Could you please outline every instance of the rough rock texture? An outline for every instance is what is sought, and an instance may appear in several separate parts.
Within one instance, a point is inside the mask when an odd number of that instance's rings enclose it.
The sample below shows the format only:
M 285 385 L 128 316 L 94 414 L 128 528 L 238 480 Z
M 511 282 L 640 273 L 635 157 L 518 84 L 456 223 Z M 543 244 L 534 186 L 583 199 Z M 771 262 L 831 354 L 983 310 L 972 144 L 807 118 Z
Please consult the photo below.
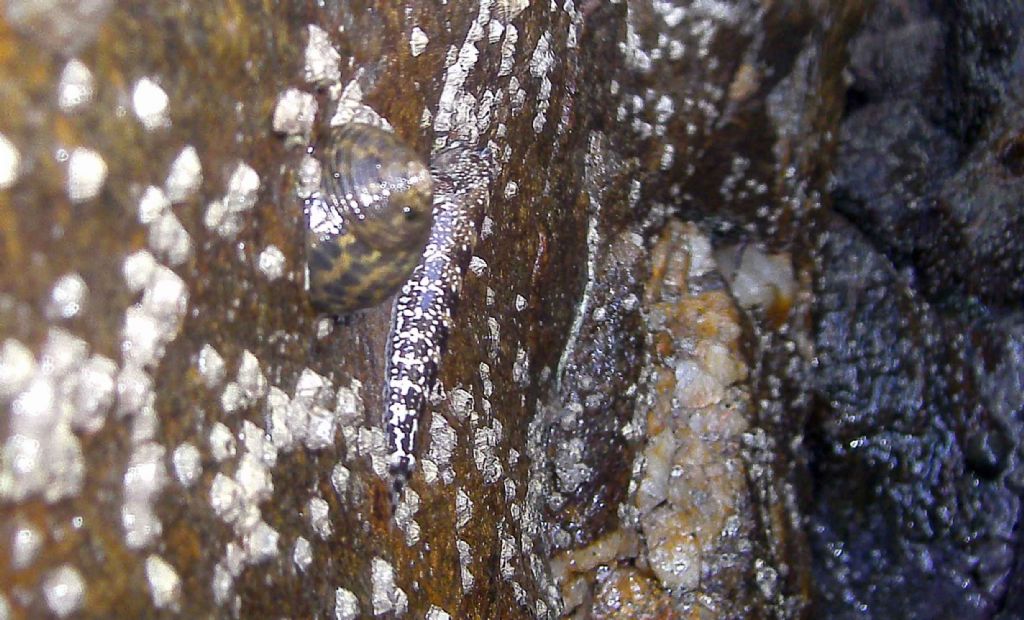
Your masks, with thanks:
M 835 192 L 838 214 L 826 214 L 819 229 L 815 311 L 818 369 L 814 377 L 815 414 L 809 428 L 812 480 L 809 518 L 818 609 L 837 617 L 1017 617 L 1020 613 L 1020 445 L 1022 426 L 1021 299 L 1024 252 L 1019 205 L 1024 193 L 1017 153 L 1024 120 L 1021 114 L 1024 8 L 1013 2 L 959 3 L 938 9 L 923 1 L 880 6 L 851 45 L 851 83 L 847 114 L 842 123 Z
M 184 3 L 10 0 L 0 11 L 0 560 L 0 617 L 181 615 L 185 617 L 670 618 L 1017 616 L 1024 612 L 1019 529 L 1024 342 L 1019 304 L 1022 296 L 1022 9 L 1014 2 L 577 1 Z M 329 126 L 354 120 L 386 125 L 424 157 L 456 140 L 489 147 L 495 163 L 491 200 L 423 430 L 417 472 L 392 514 L 380 417 L 389 303 L 340 320 L 318 316 L 304 293 L 302 200 L 320 175 L 306 149 L 326 139 Z

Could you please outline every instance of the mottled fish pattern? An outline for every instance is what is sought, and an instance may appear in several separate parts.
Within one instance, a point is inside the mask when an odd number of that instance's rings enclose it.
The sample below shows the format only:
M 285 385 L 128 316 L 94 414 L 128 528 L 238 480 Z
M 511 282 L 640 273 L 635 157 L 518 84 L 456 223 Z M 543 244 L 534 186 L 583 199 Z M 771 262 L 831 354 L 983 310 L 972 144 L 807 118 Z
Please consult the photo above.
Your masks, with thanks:
M 441 359 L 451 327 L 452 315 L 475 246 L 488 202 L 491 164 L 485 154 L 454 146 L 436 155 L 432 167 L 434 182 L 433 225 L 422 257 L 396 298 L 386 360 L 385 407 L 384 417 L 394 507 L 415 467 L 415 441 L 420 419 L 430 392 L 434 388 Z

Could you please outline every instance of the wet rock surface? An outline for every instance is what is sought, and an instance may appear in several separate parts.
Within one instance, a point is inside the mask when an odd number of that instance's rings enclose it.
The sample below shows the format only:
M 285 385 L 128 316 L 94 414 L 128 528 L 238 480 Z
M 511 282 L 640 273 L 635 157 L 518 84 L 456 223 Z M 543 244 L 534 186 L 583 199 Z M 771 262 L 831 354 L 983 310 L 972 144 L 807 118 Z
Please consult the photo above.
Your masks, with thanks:
M 1024 354 L 1022 221 L 1022 11 L 1014 2 L 900 3 L 629 2 L 329 3 L 151 5 L 70 0 L 52 3 L 11 1 L 0 13 L 0 292 L 0 618 L 124 616 L 525 618 L 1016 617 L 1024 610 L 1019 531 Z M 419 439 L 417 471 L 396 507 L 390 505 L 381 400 L 390 303 L 338 320 L 317 315 L 304 292 L 303 201 L 321 174 L 311 154 L 338 124 L 356 121 L 389 127 L 424 158 L 456 140 L 490 149 L 494 163 L 490 202 Z
M 945 13 L 922 2 L 879 8 L 852 44 L 852 100 L 841 127 L 835 206 L 844 216 L 825 217 L 819 238 L 815 342 L 819 367 L 814 378 L 816 405 L 809 431 L 814 500 L 809 515 L 818 608 L 838 617 L 1015 617 L 1020 606 L 1012 593 L 1019 582 L 1020 487 L 1017 481 L 1022 369 L 1019 364 L 1021 250 L 1019 227 L 1020 176 L 1008 165 L 1022 126 L 1019 118 L 1021 51 L 1017 42 L 1024 15 L 1017 4 L 996 2 L 962 5 Z

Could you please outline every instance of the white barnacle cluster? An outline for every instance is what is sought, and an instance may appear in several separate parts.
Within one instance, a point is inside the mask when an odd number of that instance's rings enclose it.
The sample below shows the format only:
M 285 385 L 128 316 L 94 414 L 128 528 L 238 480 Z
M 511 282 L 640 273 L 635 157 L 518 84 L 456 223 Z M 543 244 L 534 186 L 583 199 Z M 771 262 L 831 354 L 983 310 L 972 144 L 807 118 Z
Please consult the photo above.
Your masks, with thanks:
M 263 519 L 261 505 L 274 494 L 273 472 L 279 454 L 300 447 L 314 451 L 332 445 L 339 428 L 351 443 L 356 444 L 363 413 L 358 382 L 335 389 L 330 380 L 307 368 L 301 373 L 290 396 L 277 385 L 269 385 L 258 358 L 246 350 L 241 354 L 235 380 L 226 382 L 225 361 L 213 346 L 205 344 L 195 358 L 200 377 L 210 390 L 220 390 L 222 408 L 227 417 L 212 424 L 208 433 L 210 454 L 224 470 L 216 472 L 209 490 L 209 503 L 214 514 L 232 529 L 236 537 L 225 546 L 224 554 L 215 566 L 211 585 L 216 602 L 224 604 L 231 600 L 235 581 L 246 567 L 267 561 L 280 555 L 280 534 Z M 312 534 L 318 539 L 327 539 L 334 535 L 329 502 L 315 494 L 308 500 L 305 511 Z M 193 485 L 201 469 L 196 448 L 186 443 L 175 450 L 173 460 L 178 480 L 185 486 Z M 263 400 L 269 424 L 265 429 L 248 420 L 241 420 L 240 431 L 231 431 L 232 419 L 242 408 L 256 405 Z M 300 570 L 307 570 L 313 562 L 313 548 L 307 537 L 299 536 L 292 546 L 291 559 Z M 348 468 L 338 462 L 332 473 L 332 480 L 341 497 L 350 475 Z
M 280 453 L 290 451 L 300 444 L 313 451 L 330 445 L 340 424 L 358 417 L 352 410 L 361 405 L 352 388 L 334 389 L 329 380 L 308 369 L 301 374 L 291 396 L 278 387 L 270 385 L 259 358 L 247 349 L 240 354 L 235 380 L 227 380 L 226 361 L 211 344 L 204 344 L 195 359 L 199 375 L 209 389 L 220 392 L 221 408 L 226 417 L 213 423 L 208 432 L 209 452 L 222 470 L 215 474 L 208 494 L 210 506 L 215 515 L 232 528 L 235 537 L 225 547 L 224 554 L 215 566 L 211 587 L 216 601 L 222 605 L 230 601 L 235 581 L 246 567 L 269 561 L 280 554 L 280 534 L 263 519 L 261 506 L 274 494 L 273 471 Z M 200 470 L 196 448 L 184 443 L 175 452 L 173 459 L 177 477 L 184 486 L 194 484 Z M 311 528 L 321 537 L 328 537 L 332 530 L 328 504 L 322 498 L 313 497 L 307 505 Z M 312 563 L 312 547 L 307 538 L 299 537 L 292 548 L 292 561 L 304 571 Z M 262 403 L 270 421 L 266 429 L 249 420 L 236 421 L 238 412 Z
M 530 60 L 529 65 L 531 75 L 540 81 L 536 105 L 536 112 L 532 126 L 536 133 L 541 133 L 546 123 L 546 117 L 550 104 L 552 85 L 548 75 L 554 64 L 554 55 L 551 49 L 551 34 L 545 31 L 538 41 Z
M 519 79 L 512 75 L 519 34 L 517 27 L 510 22 L 529 5 L 529 0 L 498 0 L 481 2 L 477 13 L 471 23 L 461 46 L 452 46 L 447 50 L 444 81 L 436 113 L 424 110 L 423 119 L 424 127 L 432 123 L 436 133 L 435 148 L 442 148 L 452 138 L 475 144 L 481 136 L 490 129 L 495 109 L 508 104 L 514 113 L 522 110 L 526 92 L 519 87 Z M 495 83 L 497 78 L 508 78 L 508 87 L 504 89 L 486 89 L 483 93 L 475 94 L 465 87 L 471 73 L 479 70 L 480 50 L 477 45 L 482 42 L 499 47 L 500 61 L 495 73 L 488 82 Z M 505 125 L 500 122 L 496 136 L 504 137 Z M 550 94 L 550 81 L 542 99 L 546 101 Z M 572 3 L 568 1 L 564 6 L 571 7 Z
M 8 501 L 21 501 L 34 496 L 50 504 L 79 495 L 88 476 L 80 438 L 100 432 L 112 413 L 127 426 L 131 446 L 124 474 L 120 514 L 126 547 L 137 549 L 151 545 L 163 528 L 153 506 L 167 482 L 166 449 L 155 440 L 158 425 L 152 375 L 180 329 L 188 304 L 188 290 L 182 279 L 145 249 L 126 256 L 122 264 L 125 285 L 137 298 L 124 312 L 120 334 L 120 360 L 92 352 L 89 342 L 73 333 L 74 323 L 60 324 L 88 314 L 90 290 L 85 278 L 73 270 L 54 281 L 42 312 L 51 323 L 37 355 L 13 337 L 0 344 L 0 403 L 10 407 L 0 462 L 0 497 Z M 106 180 L 106 164 L 98 154 L 81 147 L 64 154 L 68 167 L 68 197 L 74 202 L 83 202 L 96 196 Z M 40 585 L 44 600 L 53 614 L 62 617 L 75 613 L 84 600 L 86 579 L 73 566 L 65 565 L 50 572 Z M 69 61 L 58 88 L 59 106 L 68 113 L 88 104 L 92 96 L 91 74 L 79 61 Z M 172 607 L 176 590 L 174 570 L 156 556 L 150 556 L 148 575 L 155 603 Z M 17 569 L 27 569 L 35 562 L 43 537 L 27 524 L 16 531 L 12 560 Z M 169 205 L 155 187 L 139 208 L 156 221 Z M 173 252 L 160 252 L 171 263 Z
M 382 558 L 374 557 L 371 563 L 371 577 L 373 614 L 377 616 L 392 613 L 396 616 L 402 615 L 408 610 L 408 599 L 406 593 L 395 584 L 395 572 L 393 566 Z
M 129 547 L 138 548 L 150 545 L 162 532 L 162 526 L 153 506 L 168 479 L 164 462 L 166 449 L 154 441 L 158 423 L 155 407 L 155 394 L 151 373 L 163 358 L 167 344 L 177 336 L 187 309 L 188 292 L 184 281 L 170 269 L 158 263 L 148 251 L 141 250 L 125 258 L 122 266 L 124 278 L 129 289 L 141 294 L 141 301 L 126 310 L 121 339 L 121 348 L 124 364 L 117 378 L 118 413 L 131 419 L 134 446 L 124 478 L 124 500 L 121 513 L 126 543 Z
M 405 534 L 405 541 L 408 546 L 414 546 L 420 539 L 421 530 L 419 525 L 413 518 L 416 512 L 419 510 L 420 502 L 418 494 L 410 488 L 406 488 L 400 502 L 395 508 L 394 518 L 397 525 Z
M 187 260 L 192 250 L 192 243 L 189 234 L 172 210 L 171 203 L 163 189 L 150 185 L 143 193 L 138 203 L 138 215 L 140 223 L 148 227 L 150 248 L 165 259 L 173 266 L 179 266 Z
M 4 444 L 0 469 L 0 497 L 17 502 L 37 493 L 50 503 L 78 494 L 83 483 L 85 465 L 78 434 L 92 434 L 102 426 L 115 398 L 116 363 L 100 354 L 89 355 L 89 346 L 85 341 L 60 328 L 52 326 L 37 358 L 22 342 L 12 338 L 0 345 L 0 402 L 9 402 L 8 437 Z
M 226 414 L 232 414 L 257 402 L 266 395 L 268 388 L 268 382 L 260 367 L 259 359 L 247 349 L 242 352 L 236 377 L 234 381 L 230 381 L 225 385 L 221 394 L 221 405 Z
M 250 166 L 241 160 L 234 169 L 227 183 L 227 189 L 222 198 L 214 200 L 208 204 L 204 216 L 204 224 L 207 229 L 215 232 L 224 239 L 233 239 L 241 229 L 242 223 L 242 216 L 255 205 L 261 185 L 259 174 Z
M 336 433 L 340 429 L 349 444 L 356 442 L 357 424 L 363 417 L 362 400 L 357 396 L 358 385 L 355 381 L 351 386 L 335 389 L 328 379 L 309 369 L 305 369 L 298 378 L 292 397 L 276 386 L 270 388 L 267 401 L 270 423 L 268 431 L 275 446 L 284 451 L 290 451 L 298 444 L 304 445 L 309 450 L 318 450 L 334 445 Z
M 202 181 L 202 167 L 195 149 L 190 145 L 183 148 L 171 164 L 163 187 L 150 186 L 145 189 L 139 199 L 138 206 L 138 216 L 140 223 L 148 227 L 148 242 L 150 249 L 174 267 L 182 265 L 191 255 L 193 248 L 191 237 L 173 210 L 172 205 L 188 201 L 197 191 Z
M 271 472 L 277 461 L 278 451 L 264 430 L 248 420 L 243 420 L 238 436 L 241 440 L 241 450 L 236 449 L 235 438 L 222 424 L 215 424 L 210 436 L 211 452 L 217 460 L 233 459 L 240 451 L 233 476 L 219 471 L 214 477 L 209 493 L 210 506 L 216 515 L 226 524 L 230 525 L 236 537 L 226 545 L 224 555 L 214 568 L 213 590 L 215 599 L 221 603 L 226 602 L 233 588 L 233 582 L 245 567 L 267 561 L 278 555 L 280 534 L 264 520 L 259 505 L 273 495 L 274 487 Z
M 430 441 L 428 452 L 421 462 L 424 479 L 431 484 L 437 481 L 441 481 L 445 484 L 452 484 L 456 478 L 451 462 L 452 457 L 457 444 L 457 433 L 444 416 L 438 413 L 431 417 L 431 424 L 428 434 Z

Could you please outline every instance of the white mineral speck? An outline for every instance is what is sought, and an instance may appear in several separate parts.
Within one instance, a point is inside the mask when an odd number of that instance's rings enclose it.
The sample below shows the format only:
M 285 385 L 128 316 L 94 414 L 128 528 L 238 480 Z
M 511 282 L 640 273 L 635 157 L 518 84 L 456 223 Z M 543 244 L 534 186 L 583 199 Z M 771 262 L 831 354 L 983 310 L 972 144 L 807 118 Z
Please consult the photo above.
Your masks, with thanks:
M 21 570 L 26 568 L 36 559 L 39 550 L 43 542 L 43 538 L 39 532 L 30 526 L 26 525 L 15 530 L 11 543 L 11 565 L 16 570 Z
M 497 5 L 498 12 L 506 21 L 510 21 L 517 16 L 530 5 L 530 0 L 498 0 Z
M 298 197 L 304 200 L 318 190 L 321 178 L 321 165 L 317 159 L 311 155 L 307 154 L 303 156 L 298 168 L 297 173 L 298 180 L 296 191 Z
M 488 25 L 488 42 L 492 44 L 496 43 L 500 40 L 504 30 L 504 26 L 498 19 L 491 19 Z
M 202 378 L 205 385 L 209 388 L 214 388 L 222 382 L 225 376 L 225 363 L 223 359 L 216 349 L 209 344 L 204 344 L 199 353 L 197 363 L 199 373 Z
M 137 81 L 133 91 L 132 100 L 133 110 L 140 121 L 147 130 L 152 130 L 167 126 L 171 123 L 168 114 L 169 98 L 165 91 L 150 78 L 144 77 Z
M 406 610 L 408 603 L 407 597 L 404 591 L 396 587 L 395 582 L 394 570 L 390 563 L 378 557 L 372 559 L 371 568 L 372 594 L 373 613 L 377 616 L 392 612 L 396 615 L 402 615 Z
M 205 227 L 210 230 L 214 230 L 226 238 L 232 237 L 237 233 L 239 226 L 238 220 L 230 221 L 227 210 L 222 200 L 213 200 L 208 204 L 203 217 L 203 222 Z
M 421 533 L 420 525 L 412 518 L 419 509 L 420 501 L 418 494 L 409 487 L 406 487 L 395 511 L 395 521 L 398 526 L 406 535 L 406 544 L 411 547 L 419 541 Z
M 154 365 L 163 355 L 165 349 L 161 340 L 161 326 L 157 319 L 136 306 L 126 309 L 122 338 L 121 350 L 126 360 L 141 367 Z
M 310 133 L 318 108 L 315 97 L 311 94 L 295 88 L 289 88 L 279 95 L 272 118 L 272 128 L 279 133 L 304 136 Z
M 329 505 L 323 498 L 317 497 L 312 497 L 308 504 L 308 514 L 311 525 L 321 539 L 326 539 L 332 535 L 332 525 L 329 516 Z
M 480 257 L 476 256 L 473 256 L 470 261 L 469 266 L 469 270 L 475 275 L 479 277 L 488 269 L 488 265 L 486 261 Z
M 299 536 L 295 543 L 292 556 L 293 561 L 299 570 L 305 572 L 312 563 L 312 549 L 310 543 L 305 537 Z
M 451 616 L 447 612 L 440 608 L 432 604 L 425 616 L 425 620 L 451 620 Z
M 0 134 L 0 191 L 9 187 L 17 180 L 21 163 L 21 157 L 17 148 L 2 134 Z
M 261 370 L 258 358 L 248 350 L 244 350 L 242 354 L 237 377 L 237 382 L 241 390 L 246 403 L 251 403 L 263 397 L 267 391 L 267 381 Z
M 354 593 L 344 588 L 338 587 L 335 593 L 335 616 L 336 620 L 354 620 L 359 617 L 359 609 L 358 600 Z
M 157 262 L 150 252 L 146 250 L 140 250 L 126 256 L 122 264 L 122 274 L 126 284 L 130 291 L 135 292 L 141 291 L 149 281 L 157 266 Z
M 462 388 L 456 388 L 451 391 L 450 399 L 452 410 L 456 417 L 462 420 L 467 416 L 474 411 L 474 406 L 475 400 L 473 394 Z
M 428 459 L 435 468 L 443 481 L 447 484 L 453 481 L 454 475 L 450 465 L 452 454 L 457 444 L 457 436 L 454 430 L 443 415 L 434 415 L 431 419 L 430 429 L 428 435 L 430 443 L 428 454 Z M 425 465 L 424 473 L 428 472 Z
M 219 471 L 215 476 L 210 489 L 210 502 L 215 514 L 227 523 L 232 522 L 240 516 L 242 511 L 242 490 L 236 482 Z
M 290 450 L 294 443 L 294 439 L 288 426 L 288 412 L 290 408 L 290 398 L 279 388 L 275 386 L 269 389 L 266 405 L 270 415 L 269 431 L 272 444 L 277 450 Z
M 331 477 L 332 484 L 336 492 L 341 496 L 342 496 L 346 493 L 351 471 L 340 462 L 339 461 L 332 470 Z
M 247 210 L 255 204 L 261 183 L 258 173 L 251 167 L 244 162 L 239 162 L 228 181 L 228 190 L 224 198 L 226 205 L 230 211 L 235 212 Z
M 312 450 L 318 450 L 323 449 L 333 444 L 337 428 L 337 416 L 335 411 L 319 406 L 314 406 L 308 412 L 308 424 L 304 438 L 306 447 Z
M 509 181 L 506 185 L 504 191 L 504 195 L 506 199 L 510 199 L 518 194 L 518 184 L 514 181 Z
M 495 221 L 491 218 L 489 216 L 485 216 L 481 228 L 480 239 L 486 239 L 494 233 Z
M 193 196 L 202 184 L 202 167 L 196 150 L 193 146 L 189 145 L 182 149 L 171 165 L 164 186 L 167 197 L 173 203 L 183 202 Z
M 740 305 L 745 308 L 771 305 L 773 301 L 792 299 L 796 286 L 790 257 L 786 254 L 768 254 L 757 248 L 749 247 L 733 250 L 739 257 L 739 265 L 733 270 L 728 270 L 727 278 L 730 282 L 732 292 Z M 724 258 L 729 250 L 724 250 L 718 253 L 718 257 Z M 733 258 L 732 263 L 738 262 Z
M 684 360 L 678 364 L 675 370 L 676 384 L 674 395 L 683 407 L 702 408 L 720 402 L 726 395 L 726 387 L 715 377 L 711 375 L 700 365 L 692 360 Z
M 383 429 L 379 428 L 366 428 L 364 427 L 359 429 L 358 433 L 357 446 L 358 452 L 363 455 L 370 455 L 371 467 L 375 474 L 383 479 L 386 476 L 388 468 L 387 454 L 385 445 L 386 441 Z
M 323 317 L 317 321 L 316 332 L 316 336 L 318 340 L 322 340 L 331 334 L 334 328 L 334 319 L 329 317 Z
M 235 439 L 229 428 L 220 422 L 213 423 L 213 425 L 209 434 L 209 440 L 211 453 L 218 462 L 234 457 L 236 453 Z
M 252 562 L 257 563 L 270 559 L 278 555 L 278 544 L 280 536 L 278 532 L 268 524 L 261 520 L 245 537 L 245 548 Z
M 84 361 L 88 352 L 88 344 L 83 340 L 60 328 L 51 328 L 48 332 L 46 341 L 40 354 L 40 369 L 50 374 L 58 381 L 62 376 L 74 371 L 78 365 Z
M 46 312 L 49 319 L 69 319 L 78 315 L 84 304 L 89 288 L 78 273 L 70 273 L 59 278 L 52 289 Z
M 233 541 L 226 544 L 224 556 L 221 562 L 232 576 L 236 577 L 240 575 L 246 564 L 247 556 L 242 547 L 237 543 Z
M 45 599 L 50 610 L 56 615 L 63 618 L 76 611 L 80 608 L 84 598 L 85 584 L 78 570 L 69 565 L 65 564 L 49 573 L 44 580 L 42 587 Z
M 148 557 L 145 562 L 145 572 L 154 606 L 160 609 L 177 609 L 181 593 L 181 580 L 174 568 L 158 555 L 154 554 Z
M 65 382 L 65 388 L 72 386 L 68 404 L 72 407 L 71 423 L 74 428 L 85 433 L 93 433 L 102 428 L 107 412 L 113 404 L 116 392 L 116 381 L 117 367 L 113 360 L 94 353 L 78 370 L 74 378 Z
M 309 25 L 308 29 L 309 39 L 305 52 L 305 66 L 304 73 L 306 81 L 313 84 L 321 84 L 337 82 L 340 78 L 340 54 L 332 45 L 326 32 L 315 25 Z
M 211 586 L 214 596 L 215 601 L 220 604 L 225 603 L 232 590 L 234 579 L 228 570 L 219 563 L 214 568 L 214 573 Z
M 152 380 L 146 372 L 134 365 L 126 365 L 121 370 L 117 378 L 118 410 L 120 414 L 136 414 L 144 407 L 153 396 L 152 387 Z
M 166 211 L 154 222 L 150 225 L 148 242 L 151 248 L 166 258 L 169 265 L 174 266 L 179 266 L 185 262 L 192 253 L 192 241 L 187 231 L 175 215 L 171 211 Z
M 456 491 L 456 527 L 460 530 L 467 525 L 473 514 L 473 502 L 461 487 Z
M 475 582 L 475 577 L 469 569 L 472 559 L 472 549 L 468 542 L 458 539 L 456 545 L 459 554 L 460 564 L 460 573 L 463 592 L 471 590 Z
M 158 265 L 153 272 L 144 292 L 141 305 L 144 311 L 162 321 L 162 332 L 164 336 L 178 329 L 180 320 L 187 309 L 188 293 L 184 280 L 169 268 Z
M 225 413 L 231 414 L 237 412 L 243 406 L 245 401 L 243 392 L 240 386 L 235 382 L 230 382 L 225 386 L 221 396 L 221 405 Z
M 12 338 L 5 341 L 0 349 L 0 398 L 11 398 L 24 389 L 36 371 L 36 363 L 32 352 L 18 340 Z
M 244 420 L 243 425 L 242 436 L 245 449 L 259 459 L 264 464 L 268 467 L 275 467 L 277 460 L 277 447 L 273 444 L 268 435 L 263 429 L 248 420 Z
M 78 494 L 84 475 L 84 459 L 78 438 L 71 432 L 68 422 L 73 405 L 64 387 L 73 388 L 77 380 L 76 372 L 87 356 L 88 346 L 84 341 L 58 328 L 51 328 L 37 364 L 16 341 L 8 340 L 1 353 L 0 370 L 10 370 L 13 376 L 0 375 L 3 391 L 14 397 L 7 420 L 9 436 L 3 447 L 3 460 L 0 466 L 0 497 L 19 500 L 39 492 L 48 503 Z
M 94 198 L 98 195 L 106 180 L 108 169 L 106 162 L 98 153 L 88 148 L 78 147 L 73 150 L 68 159 L 68 176 L 66 189 L 69 199 L 75 203 L 85 202 Z M 0 160 L 0 173 L 3 169 L 3 164 Z
M 166 450 L 162 445 L 155 443 L 147 443 L 137 446 L 129 458 L 129 462 L 124 478 L 124 503 L 122 507 L 122 522 L 126 535 L 126 545 L 130 548 L 140 548 L 148 545 L 162 533 L 162 525 L 154 511 L 154 504 L 167 481 L 167 476 L 164 460 Z
M 72 112 L 92 101 L 94 96 L 94 81 L 91 71 L 78 59 L 72 58 L 65 66 L 59 79 L 58 88 L 58 105 L 61 110 L 66 113 Z
M 281 250 L 274 245 L 268 245 L 260 254 L 258 258 L 258 268 L 268 280 L 273 281 L 280 277 L 284 274 L 285 262 L 285 257 Z
M 242 457 L 234 478 L 241 488 L 244 496 L 247 501 L 254 504 L 269 498 L 273 492 L 273 485 L 269 470 L 264 465 L 259 456 L 247 451 Z
M 202 465 L 200 452 L 192 443 L 184 442 L 175 449 L 172 456 L 172 461 L 176 476 L 181 485 L 187 488 L 190 487 L 197 482 L 202 472 Z
M 410 36 L 410 52 L 413 57 L 417 57 L 422 53 L 429 41 L 429 39 L 425 32 L 417 26 L 414 27 Z
M 138 207 L 138 215 L 140 223 L 148 225 L 153 223 L 165 213 L 170 208 L 171 204 L 163 190 L 155 186 L 148 186 L 140 199 Z
M 648 538 L 649 552 L 648 556 L 651 569 L 666 587 L 678 589 L 683 592 L 693 590 L 699 585 L 701 570 L 702 554 L 695 535 L 685 528 L 680 516 L 667 506 L 662 506 L 649 515 L 648 524 L 645 528 Z
M 357 380 L 353 380 L 349 387 L 340 387 L 337 391 L 337 395 L 335 409 L 338 415 L 340 422 L 345 425 L 355 425 L 360 423 L 364 420 L 365 414 L 365 407 L 362 398 L 359 393 L 362 384 Z

